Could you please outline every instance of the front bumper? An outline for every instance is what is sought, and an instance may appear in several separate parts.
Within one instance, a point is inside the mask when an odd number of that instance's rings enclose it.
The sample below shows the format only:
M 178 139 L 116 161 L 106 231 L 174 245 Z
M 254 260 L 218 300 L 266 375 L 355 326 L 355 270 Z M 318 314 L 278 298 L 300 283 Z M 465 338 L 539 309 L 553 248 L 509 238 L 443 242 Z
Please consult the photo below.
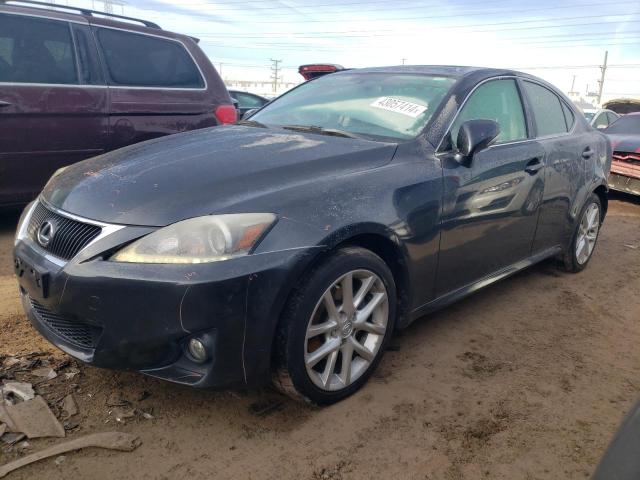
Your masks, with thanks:
M 202 388 L 232 388 L 257 385 L 269 380 L 271 345 L 281 306 L 288 293 L 284 285 L 290 284 L 289 276 L 303 250 L 264 253 L 222 262 L 197 265 L 151 265 L 115 263 L 84 252 L 62 266 L 27 238 L 17 242 L 14 253 L 23 306 L 32 324 L 41 334 L 60 349 L 84 362 L 107 368 L 134 370 L 174 382 Z M 194 336 L 206 337 L 209 357 L 204 363 L 194 362 L 186 351 L 186 342 Z M 107 245 L 92 245 L 90 251 L 99 251 Z

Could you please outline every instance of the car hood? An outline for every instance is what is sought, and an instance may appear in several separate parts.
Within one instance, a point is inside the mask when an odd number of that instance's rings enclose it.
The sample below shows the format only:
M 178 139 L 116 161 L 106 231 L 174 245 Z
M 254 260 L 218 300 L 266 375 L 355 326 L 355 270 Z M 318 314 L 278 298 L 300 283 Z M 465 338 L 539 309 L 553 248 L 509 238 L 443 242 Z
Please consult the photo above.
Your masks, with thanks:
M 163 226 L 187 218 L 214 213 L 233 212 L 233 206 L 242 203 L 244 208 L 249 208 L 252 199 L 256 199 L 255 212 L 261 211 L 259 197 L 319 180 L 324 176 L 339 176 L 380 166 L 391 161 L 397 144 L 290 131 L 279 128 L 262 128 L 243 126 L 227 126 L 194 131 L 140 143 L 72 165 L 50 180 L 43 192 L 42 197 L 54 207 L 86 218 L 104 222 L 130 225 Z
M 628 134 L 608 134 L 612 144 L 613 151 L 625 152 L 632 153 L 636 152 L 640 153 L 640 135 Z

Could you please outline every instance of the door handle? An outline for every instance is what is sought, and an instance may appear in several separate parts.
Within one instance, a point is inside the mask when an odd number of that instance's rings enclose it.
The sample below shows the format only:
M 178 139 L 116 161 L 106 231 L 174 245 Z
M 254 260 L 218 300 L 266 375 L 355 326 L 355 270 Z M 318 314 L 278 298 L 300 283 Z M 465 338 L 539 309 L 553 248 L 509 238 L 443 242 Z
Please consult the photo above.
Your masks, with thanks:
M 594 152 L 595 151 L 590 148 L 592 147 L 586 147 L 582 153 L 582 158 L 585 159 L 589 159 L 593 154 Z
M 524 170 L 531 175 L 535 175 L 538 171 L 542 169 L 544 165 L 543 164 L 539 159 L 540 158 L 534 158 L 527 163 Z
M 11 104 L 11 103 L 3 101 L 0 100 L 0 108 L 10 106 Z

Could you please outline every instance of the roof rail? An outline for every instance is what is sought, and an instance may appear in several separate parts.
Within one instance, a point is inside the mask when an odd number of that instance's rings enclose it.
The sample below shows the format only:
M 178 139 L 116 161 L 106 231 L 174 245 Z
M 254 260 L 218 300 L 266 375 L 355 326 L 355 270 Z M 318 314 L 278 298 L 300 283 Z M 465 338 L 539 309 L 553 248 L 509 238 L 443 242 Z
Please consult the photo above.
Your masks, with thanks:
M 33 5 L 43 7 L 47 7 L 51 9 L 63 10 L 67 10 L 79 13 L 86 16 L 103 16 L 126 20 L 140 23 L 151 28 L 162 29 L 159 25 L 149 21 L 136 18 L 93 10 L 80 7 L 75 7 L 66 5 L 54 4 L 32 0 L 0 0 L 0 4 L 16 3 L 16 6 L 22 6 L 19 4 L 27 4 L 23 6 L 29 6 Z

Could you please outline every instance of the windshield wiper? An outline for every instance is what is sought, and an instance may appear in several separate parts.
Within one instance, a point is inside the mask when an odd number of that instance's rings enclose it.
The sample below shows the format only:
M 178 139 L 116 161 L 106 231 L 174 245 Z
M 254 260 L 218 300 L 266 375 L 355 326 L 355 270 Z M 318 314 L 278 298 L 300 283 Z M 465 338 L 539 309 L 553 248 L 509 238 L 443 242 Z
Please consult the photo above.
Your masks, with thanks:
M 266 125 L 254 120 L 246 119 L 248 120 L 241 120 L 235 123 L 239 125 L 251 126 L 261 128 L 268 128 Z
M 332 129 L 324 128 L 319 126 L 311 125 L 285 125 L 280 128 L 296 131 L 307 132 L 349 138 L 354 138 L 358 139 L 363 137 L 359 136 L 350 132 L 345 131 L 337 129 Z

